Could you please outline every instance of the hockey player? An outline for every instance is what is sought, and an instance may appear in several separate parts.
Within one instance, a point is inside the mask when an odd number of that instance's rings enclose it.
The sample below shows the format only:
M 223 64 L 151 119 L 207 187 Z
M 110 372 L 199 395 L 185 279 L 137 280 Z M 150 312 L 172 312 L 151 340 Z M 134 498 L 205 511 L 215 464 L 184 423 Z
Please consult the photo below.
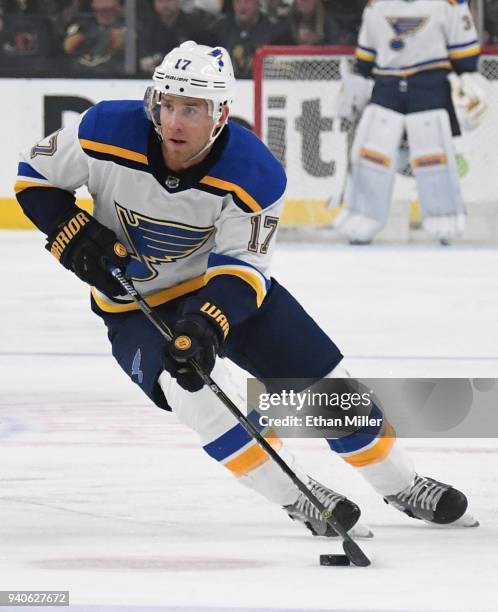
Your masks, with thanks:
M 367 103 L 370 90 L 369 77 L 373 76 L 374 86 L 370 101 L 361 118 L 352 148 L 350 164 L 351 170 L 345 197 L 346 206 L 336 220 L 336 228 L 354 243 L 368 243 L 386 224 L 401 140 L 406 132 L 413 172 L 416 179 L 424 229 L 443 243 L 462 233 L 465 225 L 465 212 L 460 190 L 456 157 L 452 137 L 460 134 L 448 76 L 454 70 L 453 91 L 459 115 L 468 129 L 477 126 L 486 106 L 477 67 L 480 50 L 476 32 L 466 0 L 371 0 L 364 11 L 356 55 L 357 74 L 348 78 L 340 114 L 348 115 L 352 106 L 361 107 Z
M 239 392 L 226 365 L 228 358 L 265 384 L 270 392 L 277 390 L 271 379 L 341 377 L 341 352 L 285 288 L 269 275 L 276 229 L 283 204 L 286 177 L 280 164 L 252 133 L 227 119 L 235 85 L 229 54 L 223 47 L 211 48 L 189 41 L 171 51 L 156 69 L 144 103 L 136 101 L 101 102 L 86 112 L 77 124 L 54 133 L 22 155 L 16 187 L 17 197 L 26 214 L 47 236 L 47 247 L 60 263 L 91 286 L 92 310 L 105 321 L 115 360 L 159 408 L 173 411 L 181 422 L 198 433 L 203 449 L 247 486 L 285 508 L 288 514 L 321 535 L 335 534 L 297 488 L 247 433 L 185 361 L 194 357 L 232 398 Z M 451 486 L 418 476 L 385 420 L 380 426 L 329 443 L 330 447 L 361 472 L 381 495 L 411 516 L 437 523 L 455 523 L 465 514 L 467 498 Z M 156 311 L 183 340 L 182 346 L 167 342 L 127 297 L 107 270 L 109 262 L 122 268 Z M 289 456 L 288 461 L 318 497 L 348 530 L 356 523 L 361 511 L 352 501 L 313 480 Z M 85 183 L 94 199 L 93 216 L 75 206 L 74 190 Z M 275 449 L 281 449 L 283 443 L 270 429 L 259 428 Z M 248 416 L 257 425 L 256 412 Z

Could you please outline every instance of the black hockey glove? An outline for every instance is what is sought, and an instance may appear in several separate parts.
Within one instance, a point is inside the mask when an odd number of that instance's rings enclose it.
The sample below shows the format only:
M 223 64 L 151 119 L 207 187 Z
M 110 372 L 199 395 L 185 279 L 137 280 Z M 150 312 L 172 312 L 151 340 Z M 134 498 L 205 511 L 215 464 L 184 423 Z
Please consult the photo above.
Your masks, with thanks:
M 51 252 L 62 265 L 73 272 L 82 280 L 109 295 L 124 295 L 125 291 L 106 269 L 107 264 L 112 264 L 124 270 L 129 260 L 129 256 L 125 247 L 119 241 L 115 233 L 100 223 L 83 209 L 62 220 L 53 231 L 49 234 L 45 248 Z
M 187 313 L 173 326 L 174 338 L 169 347 L 164 359 L 164 367 L 177 381 L 179 385 L 188 391 L 193 392 L 199 391 L 204 385 L 203 379 L 186 363 L 191 359 L 195 359 L 207 375 L 213 370 L 217 355 L 224 339 L 224 329 L 216 319 L 208 315 L 193 313 Z M 219 309 L 215 309 L 219 317 L 226 321 Z

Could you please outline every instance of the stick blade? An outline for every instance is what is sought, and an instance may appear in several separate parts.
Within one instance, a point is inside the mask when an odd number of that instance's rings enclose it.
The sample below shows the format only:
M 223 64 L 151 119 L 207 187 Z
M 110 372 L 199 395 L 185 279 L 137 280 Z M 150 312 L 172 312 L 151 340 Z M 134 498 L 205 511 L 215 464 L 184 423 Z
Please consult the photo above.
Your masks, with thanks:
M 358 545 L 354 541 L 349 539 L 343 542 L 343 549 L 349 559 L 354 565 L 362 567 L 366 567 L 371 564 L 370 560 L 366 556 Z

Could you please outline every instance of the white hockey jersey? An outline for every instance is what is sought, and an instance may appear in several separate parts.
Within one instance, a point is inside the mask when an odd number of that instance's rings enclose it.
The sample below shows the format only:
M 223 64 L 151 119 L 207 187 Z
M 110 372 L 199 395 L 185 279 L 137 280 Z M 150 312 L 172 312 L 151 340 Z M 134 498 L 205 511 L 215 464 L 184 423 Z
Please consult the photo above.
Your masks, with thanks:
M 200 165 L 177 174 L 168 171 L 162 160 L 159 141 L 139 101 L 100 102 L 84 114 L 78 123 L 52 135 L 22 155 L 16 188 L 21 204 L 23 190 L 41 187 L 54 188 L 54 198 L 62 189 L 69 193 L 85 183 L 94 201 L 94 215 L 97 220 L 114 231 L 130 252 L 131 260 L 127 272 L 150 305 L 154 306 L 199 289 L 219 275 L 237 276 L 254 289 L 257 306 L 261 304 L 270 285 L 269 270 L 275 233 L 283 204 L 286 179 L 283 168 L 266 147 L 253 133 L 234 123 L 229 123 L 207 158 Z M 125 298 L 111 298 L 92 288 L 92 294 L 99 308 L 106 312 L 120 312 L 136 309 L 136 305 Z
M 356 52 L 356 56 L 360 65 L 360 71 L 365 77 L 370 74 L 403 77 L 407 77 L 422 71 L 441 69 L 454 70 L 459 73 L 476 70 L 480 47 L 475 27 L 466 0 L 370 0 L 364 12 Z

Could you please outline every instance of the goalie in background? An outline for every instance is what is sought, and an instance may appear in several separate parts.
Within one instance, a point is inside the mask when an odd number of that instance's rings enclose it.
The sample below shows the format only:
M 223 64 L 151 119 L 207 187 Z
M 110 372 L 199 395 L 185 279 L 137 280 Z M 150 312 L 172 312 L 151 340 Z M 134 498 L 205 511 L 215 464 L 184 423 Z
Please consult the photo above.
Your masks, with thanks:
M 335 228 L 353 244 L 368 244 L 386 224 L 395 176 L 399 162 L 400 145 L 406 134 L 410 161 L 416 181 L 422 214 L 422 228 L 444 245 L 463 233 L 466 215 L 461 193 L 453 137 L 461 135 L 460 129 L 471 130 L 478 126 L 487 108 L 483 85 L 483 77 L 477 72 L 480 47 L 475 27 L 466 0 L 373 0 L 364 9 L 356 54 L 356 73 L 344 78 L 337 111 L 338 117 L 349 118 L 355 113 L 363 111 L 352 146 L 344 203 L 345 207 L 336 219 Z M 370 77 L 373 77 L 373 91 L 369 99 Z

